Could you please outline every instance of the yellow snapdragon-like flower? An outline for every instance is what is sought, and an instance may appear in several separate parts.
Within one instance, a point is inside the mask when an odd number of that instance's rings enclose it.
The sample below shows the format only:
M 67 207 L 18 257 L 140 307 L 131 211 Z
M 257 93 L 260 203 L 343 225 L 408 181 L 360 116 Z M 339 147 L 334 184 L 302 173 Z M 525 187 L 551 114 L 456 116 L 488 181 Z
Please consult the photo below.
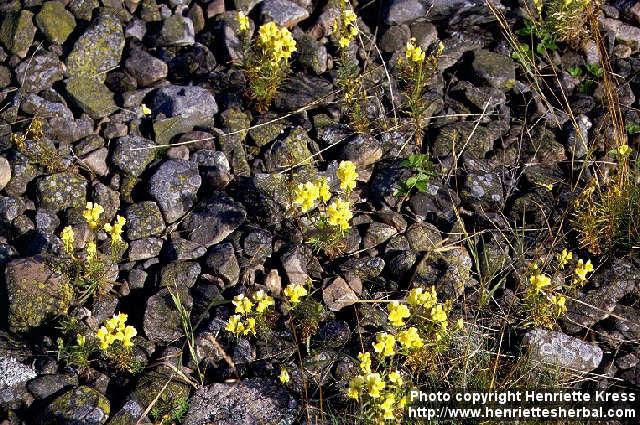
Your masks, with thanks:
M 87 202 L 85 210 L 83 212 L 83 216 L 91 229 L 96 229 L 100 221 L 100 217 L 104 211 L 103 207 L 97 203 Z
M 308 293 L 305 287 L 299 284 L 291 284 L 284 288 L 284 294 L 289 300 L 292 304 L 296 304 L 300 302 L 300 298 L 307 295 Z
M 350 380 L 349 387 L 347 391 L 347 397 L 353 399 L 358 400 L 360 395 L 361 389 L 364 384 L 365 380 L 363 376 L 359 375 Z
M 587 279 L 586 275 L 591 272 L 593 271 L 593 266 L 591 262 L 591 260 L 589 260 L 585 263 L 582 259 L 579 259 L 574 270 L 574 272 L 579 281 L 583 282 L 587 280 Z
M 397 386 L 401 386 L 403 384 L 403 380 L 399 372 L 395 371 L 393 371 L 388 374 L 388 380 L 393 384 Z
M 544 288 L 550 285 L 551 284 L 551 280 L 547 275 L 543 274 L 535 274 L 537 275 L 532 275 L 530 278 L 530 283 L 532 287 L 536 293 L 541 291 Z
M 385 387 L 385 382 L 381 377 L 379 373 L 371 373 L 365 376 L 364 382 L 367 388 L 368 393 L 371 398 L 379 398 L 381 394 L 380 393 Z
M 626 144 L 624 144 L 617 147 L 617 153 L 620 158 L 624 158 L 628 157 L 631 153 L 632 149 Z
M 230 317 L 229 318 L 225 327 L 225 330 L 230 332 L 233 333 L 237 333 L 238 326 L 241 324 L 241 316 L 239 315 L 234 315 Z
M 387 394 L 383 402 L 379 404 L 379 408 L 383 413 L 383 420 L 395 420 L 394 410 L 395 402 L 395 396 L 392 394 Z
M 279 379 L 282 384 L 285 384 L 289 382 L 290 380 L 290 376 L 286 368 L 282 367 L 281 366 L 281 371 L 279 377 Z
M 311 182 L 299 184 L 294 191 L 294 203 L 300 206 L 300 208 L 303 213 L 308 211 L 314 207 L 316 201 L 320 195 L 319 187 Z
M 235 314 L 248 314 L 252 310 L 253 304 L 250 299 L 249 299 L 243 294 L 239 294 L 234 297 L 232 303 L 235 307 Z
M 430 290 L 431 291 L 426 291 L 422 288 L 415 288 L 410 291 L 407 297 L 407 303 L 414 307 L 422 306 L 426 309 L 432 308 L 437 302 L 437 296 L 436 291 L 433 285 Z
M 270 62 L 275 65 L 286 59 L 287 61 L 296 50 L 296 43 L 290 31 L 285 27 L 280 28 L 273 22 L 268 22 L 260 27 L 258 33 L 258 40 L 265 54 L 270 57 Z
M 97 247 L 95 242 L 92 241 L 87 243 L 86 251 L 87 255 L 87 260 L 90 261 L 95 259 L 97 255 Z
M 250 29 L 250 24 L 249 19 L 246 14 L 242 11 L 238 11 L 238 17 L 239 29 L 242 33 L 242 31 L 246 31 Z
M 396 341 L 394 336 L 385 332 L 383 332 L 376 335 L 376 342 L 372 344 L 375 352 L 380 353 L 383 357 L 387 357 L 395 355 L 395 345 Z
M 400 343 L 403 347 L 408 349 L 419 348 L 423 347 L 424 343 L 418 332 L 417 328 L 411 327 L 403 331 L 398 332 L 397 338 Z
M 342 232 L 350 227 L 349 222 L 353 215 L 351 211 L 349 202 L 337 199 L 329 205 L 326 210 L 327 220 L 330 225 L 338 226 Z
M 410 312 L 407 306 L 396 301 L 392 301 L 388 307 L 389 310 L 388 319 L 392 326 L 399 327 L 403 326 L 405 324 L 404 319 L 410 317 Z
M 102 325 L 96 334 L 101 350 L 105 350 L 116 341 L 120 341 L 125 348 L 130 348 L 134 346 L 133 339 L 137 334 L 135 327 L 126 325 L 126 321 L 129 315 L 123 313 L 119 313 L 107 320 L 103 326 Z
M 103 327 L 100 327 L 96 334 L 96 338 L 97 338 L 99 343 L 100 349 L 105 350 L 109 347 L 109 346 L 115 339 L 115 337 L 109 333 L 105 326 L 101 326 Z
M 113 243 L 117 243 L 122 241 L 123 228 L 126 223 L 126 219 L 118 214 L 115 219 L 113 224 L 106 223 L 103 227 L 104 231 L 109 234 Z
M 355 164 L 351 161 L 341 161 L 338 167 L 337 172 L 337 176 L 339 180 L 341 189 L 347 192 L 349 192 L 355 188 L 358 175 Z
M 275 301 L 271 296 L 267 295 L 264 290 L 260 290 L 255 292 L 253 296 L 254 301 L 257 303 L 256 312 L 261 313 L 265 312 L 268 307 L 275 305 Z
M 412 38 L 406 43 L 405 50 L 405 55 L 407 59 L 413 62 L 417 63 L 424 62 L 426 55 L 422 48 L 416 45 L 416 38 Z
M 447 312 L 443 308 L 442 304 L 439 304 L 433 307 L 432 308 L 430 313 L 431 319 L 431 320 L 437 323 L 444 324 L 446 325 L 448 318 Z
M 71 226 L 66 226 L 63 230 L 61 234 L 61 239 L 63 243 L 63 249 L 67 254 L 72 255 L 74 251 L 74 240 L 75 242 L 74 232 Z
M 331 195 L 329 186 L 326 178 L 322 177 L 324 178 L 321 178 L 316 181 L 316 185 L 318 192 L 318 196 L 320 200 L 324 203 L 325 203 L 330 199 Z
M 558 312 L 558 314 L 562 314 L 566 312 L 567 311 L 566 302 L 566 297 L 562 295 L 553 295 L 550 299 L 551 304 L 555 306 Z
M 359 366 L 361 371 L 366 374 L 370 373 L 371 371 L 371 356 L 370 352 L 361 352 L 358 354 L 358 358 L 360 362 Z
M 558 266 L 562 269 L 564 269 L 565 265 L 573 258 L 573 254 L 565 248 L 564 248 L 561 253 L 557 254 L 556 256 L 558 264 Z

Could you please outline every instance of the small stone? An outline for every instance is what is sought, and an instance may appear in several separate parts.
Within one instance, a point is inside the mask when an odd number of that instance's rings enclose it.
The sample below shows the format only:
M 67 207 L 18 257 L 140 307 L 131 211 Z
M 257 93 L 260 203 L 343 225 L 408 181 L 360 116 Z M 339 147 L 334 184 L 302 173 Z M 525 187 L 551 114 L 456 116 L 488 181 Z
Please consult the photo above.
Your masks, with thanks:
M 4 156 L 0 156 L 0 190 L 4 189 L 10 180 L 12 175 L 11 170 L 11 166 L 9 162 Z
M 26 57 L 36 32 L 36 28 L 33 24 L 33 13 L 24 9 L 19 12 L 11 12 L 6 14 L 0 25 L 0 42 L 6 47 L 8 51 L 22 58 Z
M 58 211 L 70 208 L 81 208 L 85 206 L 86 200 L 86 189 L 87 183 L 85 179 L 78 175 L 71 172 L 65 172 L 46 176 L 37 181 L 37 196 L 41 206 L 54 211 Z
M 235 255 L 235 251 L 232 244 L 228 243 L 222 243 L 212 247 L 209 252 L 206 258 L 206 266 L 211 273 L 215 276 L 221 277 L 227 285 L 234 285 L 238 282 L 240 275 L 240 268 L 237 259 Z
M 194 36 L 194 29 L 193 22 L 188 18 L 181 15 L 171 15 L 163 20 L 162 28 L 160 37 L 158 40 L 158 46 L 186 46 L 193 45 L 195 41 Z
M 374 248 L 383 243 L 398 233 L 396 229 L 392 226 L 382 223 L 374 222 L 369 225 L 369 227 L 363 239 L 363 244 L 365 249 Z
M 306 285 L 310 278 L 307 272 L 307 265 L 309 261 L 309 252 L 302 247 L 298 247 L 296 246 L 285 252 L 281 257 L 281 263 L 287 277 L 289 284 L 300 285 Z
M 160 254 L 163 244 L 163 240 L 156 238 L 151 237 L 147 238 L 144 238 L 132 241 L 129 245 L 129 250 L 128 257 L 130 261 L 135 261 L 144 260 L 156 257 Z
M 179 237 L 175 235 L 171 235 L 170 242 L 168 246 L 166 255 L 168 260 L 192 260 L 199 259 L 206 254 L 206 248 L 194 242 Z
M 102 148 L 97 150 L 96 150 L 81 158 L 82 162 L 92 171 L 96 174 L 100 176 L 106 176 L 109 171 L 106 161 L 108 154 L 108 148 Z
M 192 288 L 195 284 L 201 272 L 200 264 L 196 262 L 181 261 L 168 264 L 162 268 L 159 287 L 167 287 L 171 289 L 177 287 Z
M 90 116 L 95 119 L 102 118 L 114 112 L 118 109 L 114 99 L 114 94 L 102 83 L 98 80 L 93 78 L 86 78 L 80 77 L 67 80 L 66 85 L 66 89 L 77 105 L 81 108 Z
M 358 297 L 353 290 L 343 278 L 336 278 L 323 288 L 323 300 L 326 306 L 332 311 L 339 311 L 346 307 L 354 304 L 358 301 Z
M 126 219 L 126 235 L 128 240 L 134 240 L 151 236 L 156 236 L 161 234 L 165 227 L 161 212 L 156 203 L 151 201 L 145 201 L 139 203 L 133 204 L 128 207 L 124 215 Z
M 134 135 L 129 135 L 117 139 L 115 143 L 115 148 L 112 157 L 113 163 L 122 171 L 135 177 L 141 175 L 149 164 L 156 156 L 156 149 L 153 148 L 157 146 L 153 141 Z
M 184 308 L 188 310 L 192 308 L 193 301 L 187 289 L 182 287 L 166 289 L 168 288 L 161 289 L 155 294 L 148 299 L 144 315 L 143 324 L 145 334 L 149 340 L 156 343 L 167 344 L 174 342 L 183 336 L 183 330 L 181 326 L 181 317 L 172 297 L 171 294 L 178 295 Z
M 105 424 L 110 414 L 110 404 L 108 399 L 95 389 L 85 386 L 80 386 L 66 392 L 54 400 L 45 410 L 44 415 L 45 423 L 66 424 L 100 425 Z
M 142 49 L 134 49 L 125 62 L 125 67 L 130 74 L 136 79 L 139 87 L 144 87 L 149 86 L 162 79 L 166 78 L 168 68 L 166 63 L 161 60 L 156 58 Z
M 297 38 L 297 61 L 313 71 L 317 76 L 327 71 L 327 67 L 328 55 L 326 46 L 317 41 L 311 36 L 305 34 Z
M 394 0 L 389 3 L 385 21 L 388 25 L 401 24 L 409 22 L 425 16 L 427 12 L 424 2 L 417 0 Z
M 288 167 L 304 165 L 306 162 L 311 160 L 311 153 L 309 149 L 313 142 L 306 132 L 306 131 L 298 127 L 293 130 L 284 140 L 278 141 L 274 144 L 271 150 L 271 157 L 269 162 L 271 170 L 279 170 Z
M 287 80 L 287 84 L 280 87 L 277 95 L 274 101 L 274 106 L 281 111 L 289 112 L 294 111 L 311 104 L 317 105 L 319 107 L 333 102 L 333 85 L 323 78 L 315 76 L 310 76 L 303 73 L 299 73 Z
M 213 245 L 222 241 L 244 222 L 247 214 L 243 206 L 224 194 L 216 194 L 201 205 L 196 208 L 186 217 L 182 223 L 182 227 L 190 240 L 206 247 Z
M 577 372 L 589 372 L 599 366 L 603 356 L 603 352 L 601 348 L 560 332 L 540 329 L 536 329 L 528 332 L 525 336 L 524 344 L 530 356 L 530 360 L 537 361 L 552 367 L 559 367 L 568 369 Z
M 201 175 L 203 178 L 203 183 L 207 185 L 214 190 L 222 189 L 230 182 L 232 178 L 230 165 L 224 152 L 218 151 L 206 150 L 202 149 L 194 153 L 191 158 L 191 161 L 197 163 L 199 167 Z
M 412 250 L 416 252 L 427 252 L 432 250 L 441 244 L 442 240 L 442 235 L 438 228 L 433 224 L 426 222 L 416 222 L 408 228 L 405 234 L 406 237 Z
M 472 64 L 473 68 L 478 75 L 489 83 L 493 87 L 504 90 L 509 90 L 515 86 L 515 63 L 511 58 L 504 55 L 486 50 L 478 50 L 474 52 L 474 58 Z
M 362 167 L 366 167 L 375 163 L 381 159 L 383 154 L 382 147 L 379 141 L 372 137 L 358 134 L 345 145 L 342 154 L 342 158 L 353 162 Z
M 291 1 L 287 0 L 264 0 L 261 5 L 261 14 L 263 21 L 274 21 L 278 26 L 291 27 L 309 17 L 309 13 L 306 9 Z
M 76 18 L 87 21 L 91 20 L 93 14 L 93 10 L 99 6 L 98 0 L 71 0 L 68 5 L 69 9 L 74 14 Z
M 42 6 L 41 10 L 36 16 L 36 22 L 38 27 L 49 41 L 53 43 L 63 44 L 74 29 L 76 25 L 75 19 L 71 13 L 65 9 L 64 4 L 58 1 L 47 1 Z
M 162 211 L 165 218 L 168 223 L 173 223 L 185 214 L 193 205 L 196 199 L 196 195 L 201 183 L 201 178 L 198 171 L 197 165 L 191 162 L 182 160 L 168 160 L 163 163 L 149 180 L 149 194 L 156 200 Z
M 214 115 L 219 111 L 213 94 L 203 87 L 193 86 L 186 86 L 170 85 L 161 88 L 156 91 L 152 100 L 151 107 L 154 114 L 162 113 L 167 117 L 198 118 L 204 118 L 213 119 Z
M 0 391 L 2 395 L 0 398 L 1 402 L 5 402 L 7 397 L 7 392 L 36 377 L 37 375 L 36 371 L 31 367 L 19 362 L 14 357 L 8 357 L 4 355 L 0 355 Z
M 63 72 L 64 68 L 62 63 L 55 54 L 48 52 L 41 52 L 18 64 L 16 71 L 17 80 L 24 91 L 30 93 L 36 93 L 52 87 L 54 83 L 63 79 Z
M 28 390 L 38 399 L 45 399 L 68 387 L 74 386 L 78 386 L 78 379 L 76 375 L 66 374 L 48 374 L 46 375 L 41 375 L 30 381 L 27 385 Z

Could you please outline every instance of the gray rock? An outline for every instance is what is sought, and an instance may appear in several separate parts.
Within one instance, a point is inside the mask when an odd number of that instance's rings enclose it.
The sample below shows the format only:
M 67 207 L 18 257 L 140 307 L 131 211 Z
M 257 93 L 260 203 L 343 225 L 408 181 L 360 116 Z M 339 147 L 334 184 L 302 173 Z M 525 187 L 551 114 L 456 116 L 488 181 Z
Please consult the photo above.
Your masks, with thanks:
M 380 40 L 380 48 L 383 52 L 392 53 L 402 50 L 406 43 L 411 37 L 411 31 L 408 25 L 395 25 L 388 28 L 383 34 Z
M 8 12 L 0 24 L 0 41 L 10 53 L 14 54 L 22 58 L 26 57 L 37 29 L 33 23 L 33 13 L 24 9 L 18 12 Z
M 205 149 L 197 150 L 191 157 L 190 160 L 198 164 L 203 181 L 204 184 L 215 190 L 222 189 L 230 182 L 232 178 L 230 165 L 224 152 Z
M 100 176 L 106 176 L 109 171 L 106 160 L 109 152 L 107 148 L 103 147 L 88 154 L 82 157 L 81 158 L 82 162 L 92 171 L 96 174 Z
M 461 200 L 471 208 L 478 212 L 500 210 L 504 207 L 505 198 L 503 192 L 502 170 L 498 167 L 499 171 L 493 170 L 485 161 L 466 160 L 467 174 L 460 195 Z
M 61 44 L 65 42 L 74 29 L 76 25 L 74 17 L 69 11 L 65 10 L 64 4 L 58 1 L 47 1 L 42 6 L 41 10 L 36 16 L 36 22 L 38 27 L 50 42 Z
M 381 143 L 376 139 L 370 136 L 359 134 L 347 142 L 342 152 L 342 158 L 353 162 L 362 167 L 365 167 L 373 164 L 382 158 L 383 153 Z
M 168 160 L 161 165 L 150 179 L 148 189 L 149 193 L 157 202 L 165 218 L 168 223 L 173 223 L 191 209 L 196 199 L 196 195 L 201 183 L 201 178 L 198 171 L 197 165 L 192 162 L 181 160 Z
M 156 156 L 156 149 L 153 148 L 157 145 L 152 141 L 136 135 L 127 135 L 116 140 L 115 147 L 112 157 L 112 162 L 122 171 L 136 177 L 143 173 L 147 166 Z
M 156 257 L 160 254 L 163 244 L 163 240 L 158 238 L 149 237 L 135 240 L 129 244 L 129 248 L 128 257 L 130 261 L 135 261 L 144 260 Z
M 44 416 L 44 422 L 48 424 L 54 424 L 58 425 L 67 424 L 102 425 L 106 422 L 110 414 L 110 404 L 108 399 L 95 389 L 85 386 L 80 386 L 66 392 L 57 398 L 45 409 Z
M 23 91 L 30 93 L 36 93 L 46 89 L 51 88 L 54 83 L 63 79 L 63 65 L 55 54 L 48 52 L 41 52 L 20 63 L 16 69 L 16 74 L 17 80 Z
M 181 261 L 168 264 L 162 268 L 160 283 L 160 287 L 167 287 L 172 289 L 178 286 L 189 288 L 194 286 L 201 272 L 200 264 L 196 262 Z
M 309 149 L 313 142 L 306 132 L 306 131 L 298 127 L 291 131 L 291 132 L 284 140 L 276 141 L 273 146 L 270 153 L 270 157 L 268 161 L 269 168 L 273 170 L 280 170 L 287 167 L 300 166 L 311 160 L 311 152 Z
M 125 41 L 121 23 L 115 14 L 107 8 L 102 8 L 96 20 L 92 24 L 75 43 L 73 49 L 66 60 L 67 72 L 70 77 L 79 77 L 93 79 L 104 82 L 107 72 L 119 67 L 121 56 Z
M 161 234 L 165 227 L 161 212 L 156 203 L 152 201 L 144 201 L 142 202 L 133 204 L 128 207 L 124 215 L 126 219 L 126 236 L 129 241 L 151 236 L 157 236 Z
M 310 278 L 307 272 L 307 264 L 309 263 L 310 253 L 304 246 L 296 246 L 291 248 L 281 255 L 281 263 L 290 284 L 305 285 L 307 284 Z
M 401 24 L 415 20 L 426 15 L 427 10 L 425 2 L 417 0 L 394 0 L 389 3 L 385 20 L 388 25 Z
M 0 405 L 4 407 L 10 405 L 14 405 L 22 399 L 24 399 L 23 391 L 26 382 L 36 377 L 37 375 L 36 371 L 31 367 L 19 362 L 13 357 L 9 357 L 4 355 L 0 355 Z
M 292 424 L 297 416 L 297 403 L 282 386 L 276 385 L 269 380 L 257 378 L 251 378 L 230 384 L 218 383 L 198 389 L 191 402 L 189 410 L 184 420 L 183 425 L 204 425 L 212 423 L 220 425 L 250 425 L 262 423 Z
M 183 331 L 181 325 L 181 317 L 172 298 L 171 293 L 178 296 L 185 309 L 191 310 L 193 301 L 187 289 L 183 287 L 176 288 L 162 288 L 148 299 L 143 321 L 143 326 L 145 334 L 149 340 L 156 343 L 167 344 L 171 343 L 183 336 Z
M 630 47 L 634 53 L 640 49 L 640 29 L 636 26 L 626 24 L 619 20 L 608 18 L 602 18 L 600 21 L 605 30 L 613 32 L 616 40 Z
M 134 49 L 125 62 L 125 68 L 136 80 L 139 87 L 147 87 L 160 80 L 166 78 L 168 68 L 166 63 L 161 60 L 156 58 L 142 49 Z
M 427 252 L 432 250 L 441 243 L 442 239 L 441 233 L 437 227 L 430 223 L 424 222 L 416 222 L 408 228 L 405 234 L 406 237 L 412 250 L 418 252 Z
M 194 242 L 179 237 L 174 235 L 171 235 L 170 243 L 168 247 L 167 258 L 170 260 L 190 260 L 202 258 L 206 253 L 206 248 Z
M 292 1 L 286 0 L 264 0 L 261 5 L 261 14 L 263 21 L 273 21 L 280 26 L 291 27 L 303 20 L 309 17 L 309 12 L 304 8 Z
M 244 142 L 247 132 L 242 131 L 250 127 L 250 117 L 245 113 L 236 108 L 228 108 L 220 114 L 220 119 L 222 123 L 222 129 L 224 133 L 219 139 L 222 150 L 231 163 L 235 175 L 249 176 L 251 169 L 247 161 L 244 146 Z
M 297 61 L 318 75 L 324 73 L 327 69 L 327 65 L 328 55 L 326 46 L 317 41 L 311 36 L 305 34 L 297 38 Z
M 444 293 L 444 299 L 454 299 L 463 294 L 466 287 L 473 286 L 476 282 L 471 276 L 471 271 L 473 262 L 466 249 L 458 246 L 444 252 L 427 255 L 417 264 L 414 275 L 411 279 L 412 285 L 417 286 L 429 287 L 435 284 L 440 293 Z
M 238 282 L 240 275 L 240 268 L 237 259 L 235 255 L 235 251 L 232 244 L 228 243 L 222 243 L 212 247 L 207 255 L 205 262 L 206 266 L 213 275 L 221 277 L 227 285 L 234 285 Z
M 396 229 L 392 226 L 382 223 L 374 222 L 369 225 L 369 227 L 363 239 L 363 244 L 365 249 L 373 248 L 385 242 L 393 236 L 398 233 Z
M 339 277 L 334 279 L 323 288 L 323 300 L 328 309 L 332 311 L 339 311 L 346 307 L 354 304 L 358 301 L 358 297 L 355 292 L 344 279 Z
M 472 64 L 474 70 L 480 77 L 484 79 L 493 87 L 504 90 L 509 90 L 515 86 L 515 63 L 510 57 L 497 53 L 486 50 L 478 50 L 474 52 L 474 58 Z
M 333 101 L 333 87 L 331 83 L 324 79 L 319 77 L 298 73 L 287 81 L 286 85 L 281 86 L 274 101 L 274 106 L 278 109 L 288 112 L 297 110 L 312 103 L 319 107 L 327 104 Z
M 161 34 L 158 40 L 158 46 L 188 46 L 194 44 L 194 29 L 192 20 L 179 14 L 168 16 L 163 20 Z
M 0 190 L 4 189 L 8 183 L 11 179 L 12 175 L 11 170 L 11 166 L 9 162 L 6 158 L 0 156 Z
M 119 109 L 115 103 L 114 94 L 97 78 L 91 78 L 80 77 L 68 79 L 65 86 L 66 90 L 75 103 L 79 107 L 90 116 L 95 119 L 102 118 L 109 115 Z
M 565 368 L 575 372 L 588 372 L 598 367 L 603 357 L 603 351 L 598 347 L 578 339 L 559 332 L 540 329 L 535 329 L 527 333 L 523 342 L 531 360 L 558 367 Z
M 78 376 L 71 374 L 47 374 L 45 375 L 41 375 L 30 381 L 27 385 L 28 390 L 38 399 L 45 399 L 68 387 L 78 385 Z
M 71 0 L 68 5 L 69 8 L 76 18 L 87 21 L 91 20 L 93 14 L 93 10 L 99 6 L 98 0 Z
M 206 247 L 213 245 L 220 242 L 228 236 L 246 220 L 246 212 L 243 206 L 232 199 L 222 194 L 217 194 L 193 210 L 185 219 L 181 225 L 190 240 Z
M 85 179 L 79 175 L 69 172 L 64 172 L 43 177 L 37 181 L 36 194 L 41 207 L 55 211 L 59 211 L 69 208 L 77 208 L 84 207 L 86 203 L 86 189 L 87 183 Z
M 151 108 L 155 114 L 161 113 L 168 117 L 197 118 L 205 118 L 212 119 L 214 115 L 219 111 L 214 96 L 205 88 L 194 86 L 184 86 L 170 85 L 161 88 L 156 91 L 152 99 Z

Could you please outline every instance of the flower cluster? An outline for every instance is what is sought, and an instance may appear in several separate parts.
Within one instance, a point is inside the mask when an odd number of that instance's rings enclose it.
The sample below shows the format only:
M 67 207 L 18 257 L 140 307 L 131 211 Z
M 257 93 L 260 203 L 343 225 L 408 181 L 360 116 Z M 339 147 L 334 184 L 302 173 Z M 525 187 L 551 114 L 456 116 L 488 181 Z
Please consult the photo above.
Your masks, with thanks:
M 299 303 L 304 296 L 308 295 L 308 291 L 303 285 L 297 284 L 291 284 L 284 288 L 283 292 L 286 297 L 291 305 L 295 305 Z
M 258 38 L 258 42 L 262 49 L 264 54 L 269 57 L 270 62 L 274 65 L 276 65 L 284 61 L 286 62 L 296 50 L 296 43 L 290 31 L 284 27 L 279 28 L 274 22 L 269 22 L 259 27 Z
M 239 11 L 238 13 L 238 17 L 239 29 L 241 32 L 248 31 L 250 28 L 250 22 L 248 17 L 243 11 Z
M 74 247 L 75 237 L 73 229 L 71 226 L 66 226 L 63 230 L 61 234 L 61 239 L 63 243 L 63 248 L 66 254 L 73 256 L 74 251 Z
M 421 47 L 416 45 L 416 38 L 412 38 L 406 43 L 405 50 L 405 55 L 406 59 L 412 62 L 419 63 L 423 62 L 426 58 L 426 54 Z
M 134 326 L 125 325 L 128 317 L 127 314 L 119 313 L 106 321 L 104 325 L 100 327 L 96 334 L 99 344 L 101 350 L 105 351 L 117 341 L 121 343 L 123 347 L 129 349 L 134 346 L 132 339 L 137 335 L 137 331 Z
M 347 47 L 350 43 L 358 34 L 358 29 L 356 23 L 357 17 L 353 10 L 346 8 L 345 0 L 341 1 L 340 15 L 334 20 L 332 28 L 335 37 L 337 38 L 339 46 L 343 49 Z
M 100 217 L 104 211 L 104 208 L 100 204 L 91 202 L 87 202 L 85 210 L 83 211 L 83 215 L 90 229 L 94 230 L 99 226 Z
M 235 308 L 235 314 L 230 317 L 224 329 L 236 335 L 247 335 L 256 333 L 256 326 L 257 320 L 261 319 L 270 307 L 275 305 L 274 299 L 263 290 L 259 290 L 254 293 L 251 299 L 244 294 L 240 294 L 234 297 L 232 303 Z
M 355 188 L 358 175 L 355 164 L 351 161 L 341 161 L 338 167 L 336 174 L 340 183 L 340 188 L 347 193 L 351 192 Z
M 118 214 L 115 219 L 113 224 L 106 223 L 103 227 L 104 231 L 111 237 L 112 244 L 117 244 L 122 242 L 122 238 L 123 228 L 126 223 L 126 219 Z

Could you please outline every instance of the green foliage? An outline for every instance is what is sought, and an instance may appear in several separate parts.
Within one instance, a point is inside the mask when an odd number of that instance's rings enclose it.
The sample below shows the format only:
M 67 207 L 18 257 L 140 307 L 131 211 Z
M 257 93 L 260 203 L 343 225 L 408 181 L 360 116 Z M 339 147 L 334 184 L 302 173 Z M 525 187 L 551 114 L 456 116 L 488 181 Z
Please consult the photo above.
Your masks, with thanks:
M 634 122 L 630 122 L 625 124 L 625 128 L 626 132 L 630 135 L 632 135 L 640 133 L 640 123 Z
M 45 123 L 41 118 L 35 117 L 31 122 L 24 133 L 12 133 L 12 140 L 18 151 L 34 164 L 44 167 L 48 172 L 53 173 L 64 171 L 66 168 L 60 155 L 52 142 L 44 139 L 44 132 L 43 128 Z
M 173 290 L 169 290 L 173 302 L 180 316 L 180 321 L 186 340 L 186 345 L 192 360 L 196 366 L 196 371 L 201 384 L 204 379 L 204 374 L 199 365 L 200 363 L 200 359 L 196 347 L 196 340 L 193 327 L 191 323 L 190 312 L 186 309 L 181 301 L 180 295 L 177 287 Z
M 412 154 L 407 159 L 402 162 L 402 166 L 409 168 L 413 172 L 412 176 L 408 178 L 402 183 L 402 187 L 396 191 L 395 196 L 407 196 L 415 189 L 423 193 L 427 191 L 427 185 L 432 178 L 437 175 L 434 169 L 434 165 L 428 154 Z
M 168 395 L 163 394 L 158 402 L 154 406 L 149 413 L 149 418 L 157 425 L 173 425 L 177 423 L 181 423 L 189 408 L 190 403 L 188 398 L 181 398 L 177 400 L 164 400 Z
M 583 75 L 583 71 L 582 67 L 578 66 L 572 66 L 567 69 L 567 71 L 568 73 L 575 78 L 581 77 Z
M 604 69 L 601 65 L 597 63 L 592 63 L 594 64 L 586 64 L 585 67 L 588 73 L 595 78 L 600 78 L 602 77 L 604 73 Z
M 547 27 L 543 25 L 539 25 L 534 21 L 526 18 L 524 22 L 524 27 L 514 31 L 518 35 L 528 37 L 531 45 L 537 54 L 542 56 L 548 53 L 548 51 L 554 51 L 558 49 L 555 36 L 551 33 Z M 527 52 L 530 51 L 529 45 L 525 44 Z

